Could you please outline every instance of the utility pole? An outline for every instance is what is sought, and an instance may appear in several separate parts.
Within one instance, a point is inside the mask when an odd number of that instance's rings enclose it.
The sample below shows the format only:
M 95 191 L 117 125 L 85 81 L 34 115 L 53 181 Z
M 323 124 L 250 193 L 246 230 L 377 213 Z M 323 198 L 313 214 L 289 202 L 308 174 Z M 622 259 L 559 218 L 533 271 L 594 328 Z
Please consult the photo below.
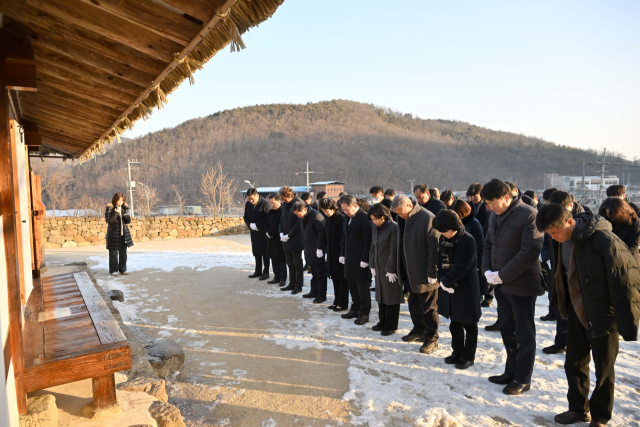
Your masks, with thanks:
M 129 177 L 128 184 L 130 197 L 131 211 L 131 218 L 135 217 L 134 207 L 133 200 L 133 189 L 135 186 L 135 181 L 132 181 L 131 170 L 131 165 L 134 164 L 139 164 L 136 159 L 132 159 L 134 160 L 128 160 L 128 179 Z
M 309 174 L 323 174 L 323 172 L 311 171 L 309 171 L 309 164 L 307 160 L 306 165 L 306 172 L 296 172 L 295 175 L 304 174 L 306 174 L 306 184 L 307 192 L 311 191 L 310 190 L 309 178 Z
M 414 183 L 418 180 L 414 179 L 411 179 L 406 182 L 409 182 L 411 186 L 410 185 L 409 198 L 412 199 L 414 198 L 412 196 L 413 194 Z
M 607 162 L 606 159 L 606 147 L 603 151 L 603 162 L 594 162 L 586 163 L 586 165 L 595 166 L 600 166 L 600 176 L 601 176 L 599 196 L 599 204 L 602 204 L 604 197 L 604 181 L 605 167 L 609 165 L 617 166 L 640 167 L 636 165 L 624 165 L 620 163 Z

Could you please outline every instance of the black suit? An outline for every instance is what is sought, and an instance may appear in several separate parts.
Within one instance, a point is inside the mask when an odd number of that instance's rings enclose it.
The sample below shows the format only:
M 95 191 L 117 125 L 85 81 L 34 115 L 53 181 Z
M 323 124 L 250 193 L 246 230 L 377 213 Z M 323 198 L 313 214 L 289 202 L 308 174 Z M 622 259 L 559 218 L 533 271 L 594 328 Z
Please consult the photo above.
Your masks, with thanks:
M 245 205 L 244 220 L 248 228 L 252 222 L 256 225 L 257 230 L 250 230 L 252 248 L 252 252 L 256 261 L 256 267 L 255 274 L 269 274 L 269 259 L 267 256 L 267 244 L 266 229 L 268 225 L 267 213 L 269 209 L 269 204 L 264 198 L 260 197 L 256 204 L 254 205 L 247 201 Z M 264 262 L 264 271 L 262 269 Z
M 279 228 L 282 212 L 282 206 L 276 210 L 272 209 L 268 211 L 268 220 L 267 239 L 268 237 L 267 253 L 272 263 L 275 278 L 283 282 L 287 280 L 287 265 L 282 243 L 279 236 Z
M 334 300 L 333 305 L 343 308 L 347 308 L 349 301 L 349 286 L 344 273 L 344 265 L 339 262 L 344 235 L 343 227 L 346 216 L 341 211 L 336 211 L 333 216 L 325 218 L 325 246 L 327 257 L 328 276 L 332 279 L 334 290 Z
M 308 206 L 307 213 L 301 220 L 305 239 L 305 258 L 306 262 L 311 268 L 312 277 L 311 282 L 311 289 L 310 293 L 322 297 L 326 297 L 327 285 L 327 269 L 324 257 L 325 235 L 325 219 L 318 211 Z M 317 256 L 317 250 L 323 250 L 322 258 Z
M 345 277 L 348 283 L 352 299 L 352 305 L 351 310 L 357 312 L 361 315 L 369 315 L 371 307 L 371 297 L 370 293 L 371 279 L 371 272 L 369 266 L 362 268 L 360 264 L 363 262 L 368 264 L 369 260 L 369 253 L 372 236 L 373 224 L 369 219 L 367 213 L 359 208 L 355 215 L 351 218 L 345 217 L 343 225 L 343 230 L 344 236 L 341 256 L 345 256 Z

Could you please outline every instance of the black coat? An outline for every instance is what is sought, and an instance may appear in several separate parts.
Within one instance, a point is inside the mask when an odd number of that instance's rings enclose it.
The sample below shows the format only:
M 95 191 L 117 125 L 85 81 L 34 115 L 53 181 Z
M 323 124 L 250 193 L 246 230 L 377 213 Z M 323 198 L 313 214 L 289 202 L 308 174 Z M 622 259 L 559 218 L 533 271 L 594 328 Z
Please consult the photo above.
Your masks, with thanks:
M 300 219 L 293 213 L 292 208 L 293 204 L 298 201 L 303 201 L 295 195 L 290 202 L 282 202 L 282 212 L 279 232 L 289 236 L 289 240 L 287 242 L 283 242 L 283 250 L 286 252 L 300 252 L 304 250 L 304 241 Z
M 431 212 L 435 216 L 439 215 L 437 214 L 442 210 L 446 210 L 447 206 L 441 200 L 430 197 L 427 203 L 423 205 L 419 204 L 424 208 Z
M 264 198 L 260 197 L 255 205 L 251 204 L 248 200 L 245 204 L 245 210 L 243 218 L 248 228 L 253 222 L 259 230 L 255 231 L 250 229 L 250 233 L 252 246 L 252 252 L 255 257 L 262 256 L 266 256 L 267 252 L 267 240 L 266 231 L 268 224 L 267 214 L 270 205 Z
M 362 281 L 371 280 L 371 272 L 369 267 L 362 268 L 360 265 L 361 262 L 369 263 L 369 253 L 371 242 L 373 223 L 368 219 L 368 214 L 359 208 L 353 218 L 346 216 L 343 221 L 343 232 L 344 236 L 341 255 L 345 257 L 345 279 L 352 281 Z M 348 223 L 351 219 L 351 224 Z
M 280 222 L 283 209 L 281 205 L 278 209 L 270 209 L 267 214 L 267 230 L 266 232 L 268 241 L 267 246 L 267 257 L 274 258 L 284 257 L 284 252 L 282 246 L 282 242 L 280 241 L 279 230 Z
M 386 207 L 391 211 L 391 215 L 394 222 L 397 222 L 397 214 L 391 210 L 392 204 L 392 200 L 385 197 L 379 203 Z
M 324 216 L 314 209 L 309 206 L 308 207 L 306 216 L 301 219 L 305 238 L 304 240 L 305 244 L 305 260 L 308 265 L 317 265 L 325 262 L 324 256 L 325 238 L 325 220 Z M 318 249 L 323 251 L 323 255 L 320 259 L 316 253 Z
M 129 208 L 127 204 L 122 204 L 122 216 L 115 211 L 113 204 L 109 203 L 105 210 L 105 219 L 108 224 L 106 236 L 106 249 L 115 250 L 120 249 L 120 236 L 124 235 L 126 247 L 130 247 L 133 246 L 132 238 L 127 224 L 130 224 L 131 220 Z
M 476 267 L 477 263 L 476 258 L 477 249 L 475 239 L 463 229 L 450 240 L 440 235 L 440 247 L 438 259 L 438 279 L 445 287 L 454 289 L 453 295 L 440 289 L 438 303 L 438 313 L 444 317 L 456 322 L 467 323 L 477 323 L 481 316 L 480 296 L 481 297 L 479 281 Z M 449 261 L 452 265 L 450 269 L 444 271 L 443 264 L 443 258 L 445 254 L 450 256 Z M 447 243 L 452 244 L 453 248 L 444 248 Z
M 325 249 L 327 256 L 328 277 L 332 279 L 344 279 L 344 265 L 338 262 L 341 255 L 344 235 L 343 232 L 345 214 L 337 210 L 331 217 L 325 217 Z
M 398 227 L 396 223 L 391 221 L 384 229 L 380 230 L 374 225 L 372 232 L 372 240 L 369 257 L 369 267 L 374 268 L 376 272 L 375 279 L 375 297 L 377 302 L 389 305 L 394 305 L 404 303 L 403 287 L 401 282 L 397 280 L 392 284 L 386 275 L 388 273 L 397 274 L 397 261 Z
M 612 223 L 612 232 L 622 240 L 628 247 L 631 252 L 637 257 L 639 256 L 640 232 L 640 219 L 637 217 L 633 219 L 632 224 L 626 224 Z
M 484 201 L 482 201 L 479 203 L 468 202 L 468 203 L 472 209 L 472 212 L 482 227 L 483 232 L 485 237 L 488 229 L 488 224 L 491 211 L 488 210 Z
M 482 264 L 482 257 L 484 242 L 484 234 L 482 228 L 478 220 L 472 217 L 473 213 L 461 220 L 463 224 L 466 232 L 470 234 L 474 239 L 476 243 L 477 252 L 476 256 L 477 262 L 477 268 L 481 270 Z
M 572 255 L 572 260 L 576 270 L 588 324 L 593 337 L 603 336 L 616 329 L 626 341 L 636 341 L 638 334 L 638 319 L 640 315 L 640 272 L 637 259 L 628 249 L 625 243 L 612 233 L 611 224 L 603 218 L 592 213 L 585 213 L 574 216 L 579 220 L 571 238 L 575 246 Z M 563 318 L 567 318 L 567 304 L 570 303 L 567 289 L 562 281 L 557 277 L 558 307 Z M 562 262 L 561 249 L 558 249 L 558 269 L 562 271 Z
M 627 202 L 632 209 L 636 212 L 636 215 L 640 216 L 640 207 L 634 203 L 630 201 L 627 201 Z

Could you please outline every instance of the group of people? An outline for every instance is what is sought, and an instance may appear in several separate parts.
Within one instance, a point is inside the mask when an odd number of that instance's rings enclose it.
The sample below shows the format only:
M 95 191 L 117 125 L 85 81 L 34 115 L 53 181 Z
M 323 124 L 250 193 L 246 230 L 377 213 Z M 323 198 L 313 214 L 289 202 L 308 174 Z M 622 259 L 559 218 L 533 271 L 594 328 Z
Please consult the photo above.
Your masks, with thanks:
M 492 383 L 502 385 L 505 394 L 518 395 L 530 390 L 536 351 L 535 305 L 537 297 L 549 291 L 550 311 L 543 319 L 557 321 L 555 344 L 542 350 L 549 354 L 566 353 L 569 410 L 554 417 L 562 425 L 588 420 L 592 426 L 606 425 L 612 414 L 615 381 L 614 366 L 618 351 L 619 336 L 628 341 L 637 340 L 640 311 L 640 223 L 638 207 L 627 200 L 624 186 L 611 186 L 597 214 L 583 207 L 566 191 L 546 189 L 541 202 L 534 191 L 522 192 L 512 183 L 494 179 L 484 185 L 472 184 L 466 192 L 466 201 L 457 198 L 450 190 L 440 194 L 423 183 L 413 188 L 415 199 L 375 185 L 370 191 L 373 204 L 345 193 L 336 201 L 318 192 L 315 202 L 309 192 L 297 197 L 291 187 L 283 187 L 265 201 L 254 188 L 248 190 L 244 219 L 251 232 L 252 248 L 257 270 L 250 277 L 268 281 L 270 262 L 275 276 L 269 283 L 279 283 L 282 291 L 302 292 L 304 271 L 307 267 L 312 275 L 310 292 L 302 296 L 318 304 L 327 301 L 327 281 L 332 280 L 335 300 L 327 307 L 362 326 L 370 321 L 371 290 L 375 290 L 375 298 L 379 308 L 378 322 L 371 328 L 386 337 L 397 332 L 401 304 L 407 301 L 413 327 L 402 341 L 421 342 L 420 353 L 430 354 L 438 348 L 439 315 L 450 319 L 451 353 L 443 362 L 464 370 L 474 365 L 481 308 L 497 304 L 498 321 L 484 329 L 500 331 L 507 355 L 504 373 L 487 378 Z M 596 386 L 589 400 L 589 363 L 592 355 L 596 370 Z

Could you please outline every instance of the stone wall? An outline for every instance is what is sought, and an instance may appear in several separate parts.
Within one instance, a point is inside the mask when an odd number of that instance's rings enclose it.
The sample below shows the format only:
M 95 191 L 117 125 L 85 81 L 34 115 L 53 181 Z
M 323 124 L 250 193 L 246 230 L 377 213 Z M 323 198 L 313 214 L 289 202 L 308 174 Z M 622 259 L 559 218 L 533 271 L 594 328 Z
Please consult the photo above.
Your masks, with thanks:
M 134 218 L 129 225 L 130 231 L 134 242 L 202 237 L 248 233 L 249 231 L 241 217 L 226 217 L 222 218 L 202 217 L 149 217 L 145 218 Z M 54 248 L 99 245 L 106 245 L 107 224 L 103 217 L 46 217 L 44 227 L 45 248 Z

